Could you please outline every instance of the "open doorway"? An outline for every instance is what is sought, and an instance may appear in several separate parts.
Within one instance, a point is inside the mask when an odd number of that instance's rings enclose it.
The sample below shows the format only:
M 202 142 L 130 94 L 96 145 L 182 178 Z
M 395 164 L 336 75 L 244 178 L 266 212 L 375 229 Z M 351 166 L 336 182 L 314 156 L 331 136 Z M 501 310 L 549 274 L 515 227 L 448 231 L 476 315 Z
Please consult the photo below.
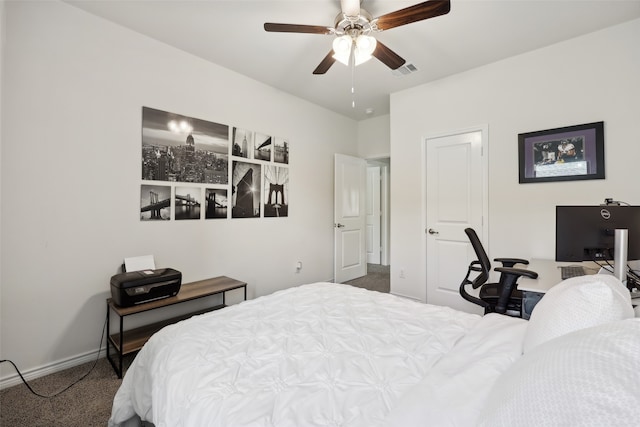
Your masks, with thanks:
M 366 201 L 367 205 L 366 232 L 367 264 L 388 266 L 390 257 L 389 248 L 390 233 L 389 229 L 390 219 L 390 208 L 389 203 L 390 197 L 390 158 L 367 159 L 367 188 Z
M 380 292 L 390 293 L 390 250 L 389 246 L 390 234 L 390 158 L 385 158 L 367 159 L 366 198 L 366 224 L 365 228 L 367 267 L 366 275 L 346 282 L 346 284 Z
M 390 244 L 390 158 L 364 159 L 336 154 L 334 204 L 335 202 L 334 231 L 335 246 L 334 261 L 334 280 L 338 283 L 343 283 L 383 292 L 390 292 Z M 344 191 L 356 191 L 360 195 L 354 199 L 362 201 L 345 211 L 344 200 Z M 346 223 L 352 219 L 357 219 L 358 224 Z M 357 175 L 361 177 L 358 183 L 353 180 Z M 356 173 L 356 169 L 362 171 Z
M 389 262 L 389 227 L 390 207 L 389 203 L 390 175 L 390 161 L 388 157 L 377 159 L 367 159 L 366 222 L 365 226 L 367 266 L 367 274 L 344 283 L 374 291 L 389 293 L 391 289 L 391 278 Z

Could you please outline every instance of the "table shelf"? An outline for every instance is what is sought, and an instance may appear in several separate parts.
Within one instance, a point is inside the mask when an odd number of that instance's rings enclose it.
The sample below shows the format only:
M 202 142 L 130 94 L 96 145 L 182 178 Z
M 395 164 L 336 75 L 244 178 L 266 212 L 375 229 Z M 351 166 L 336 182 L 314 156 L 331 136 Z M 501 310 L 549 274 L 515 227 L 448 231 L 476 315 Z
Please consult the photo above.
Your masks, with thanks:
M 152 335 L 164 327 L 197 315 L 226 307 L 225 298 L 226 292 L 243 288 L 245 301 L 247 297 L 246 283 L 223 276 L 214 278 L 202 280 L 182 285 L 179 292 L 175 296 L 127 307 L 121 307 L 115 304 L 111 298 L 107 299 L 107 357 L 119 378 L 122 378 L 123 371 L 122 364 L 123 356 L 140 350 Z M 124 318 L 133 315 L 169 306 L 174 305 L 217 294 L 222 295 L 222 303 L 189 313 L 155 322 L 128 330 L 124 330 Z M 110 334 L 110 315 L 111 311 L 119 317 L 119 332 Z M 114 351 L 117 361 L 111 353 L 111 347 Z
M 226 306 L 221 304 L 209 308 L 192 312 L 160 321 L 133 329 L 123 331 L 123 349 L 119 348 L 120 337 L 120 333 L 116 333 L 109 336 L 110 341 L 114 348 L 122 353 L 123 356 L 140 350 L 152 335 L 164 327 L 189 318 L 193 316 L 224 308 Z

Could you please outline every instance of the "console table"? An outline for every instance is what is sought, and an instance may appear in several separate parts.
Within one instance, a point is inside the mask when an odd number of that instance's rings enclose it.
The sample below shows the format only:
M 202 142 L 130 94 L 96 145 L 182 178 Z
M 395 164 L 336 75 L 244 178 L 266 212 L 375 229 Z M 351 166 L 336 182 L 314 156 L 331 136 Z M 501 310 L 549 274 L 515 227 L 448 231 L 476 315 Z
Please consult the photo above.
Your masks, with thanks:
M 246 283 L 225 276 L 221 276 L 180 285 L 180 291 L 175 296 L 139 304 L 129 307 L 121 307 L 115 304 L 111 298 L 107 299 L 107 357 L 119 378 L 122 378 L 123 370 L 123 356 L 140 350 L 151 336 L 165 326 L 169 325 L 196 315 L 219 309 L 225 307 L 225 294 L 229 291 L 242 288 L 244 292 L 244 301 L 247 297 Z M 191 312 L 186 314 L 128 330 L 124 331 L 124 318 L 128 316 L 209 296 L 217 294 L 222 294 L 222 304 Z M 110 314 L 112 310 L 119 318 L 119 333 L 110 334 Z M 111 353 L 112 348 L 117 358 L 117 363 Z

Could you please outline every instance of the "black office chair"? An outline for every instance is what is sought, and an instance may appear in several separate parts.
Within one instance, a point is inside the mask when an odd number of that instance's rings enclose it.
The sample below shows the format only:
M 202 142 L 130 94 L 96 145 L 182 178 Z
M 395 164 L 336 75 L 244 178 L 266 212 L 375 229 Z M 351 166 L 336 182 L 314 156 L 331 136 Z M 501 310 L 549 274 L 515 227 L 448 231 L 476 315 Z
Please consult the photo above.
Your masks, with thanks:
M 467 274 L 460 286 L 460 294 L 466 300 L 483 307 L 486 313 L 494 312 L 518 317 L 522 316 L 522 292 L 517 289 L 517 281 L 521 276 L 537 279 L 538 273 L 526 269 L 514 268 L 515 263 L 529 265 L 527 260 L 516 258 L 495 258 L 494 261 L 502 263 L 502 267 L 494 268 L 500 275 L 499 283 L 487 283 L 491 269 L 491 263 L 475 231 L 471 227 L 464 230 L 478 258 L 469 265 Z M 469 284 L 474 290 L 480 287 L 479 298 L 468 293 L 465 288 Z M 470 279 L 471 273 L 478 273 L 475 278 Z

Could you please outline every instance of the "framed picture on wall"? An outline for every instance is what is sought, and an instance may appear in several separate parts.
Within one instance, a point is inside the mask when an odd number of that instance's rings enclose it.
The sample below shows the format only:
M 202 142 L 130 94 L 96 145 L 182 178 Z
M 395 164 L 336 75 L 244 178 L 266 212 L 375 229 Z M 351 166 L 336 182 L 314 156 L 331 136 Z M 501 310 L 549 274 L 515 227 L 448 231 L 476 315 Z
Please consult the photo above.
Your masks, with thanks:
M 175 219 L 179 220 L 200 219 L 201 215 L 201 189 L 198 187 L 176 187 L 174 199 L 175 207 Z
M 579 180 L 605 179 L 604 148 L 604 122 L 591 123 L 519 134 L 518 139 L 519 169 L 519 183 L 527 183 Z
M 289 204 L 289 169 L 285 167 L 281 167 L 273 165 L 264 165 L 264 203 L 263 207 L 264 217 L 287 217 Z
M 231 198 L 232 204 L 232 218 L 260 218 L 261 186 L 261 165 L 250 162 L 233 161 L 232 172 L 232 194 Z
M 229 142 L 229 127 L 226 125 L 168 112 L 143 106 L 142 127 L 142 180 L 216 184 L 228 184 Z
M 141 184 L 140 207 L 140 220 L 144 221 L 167 220 L 171 220 L 171 186 L 165 185 L 157 185 Z
M 207 188 L 205 191 L 205 219 L 214 219 L 227 218 L 228 202 L 227 189 L 213 188 Z

